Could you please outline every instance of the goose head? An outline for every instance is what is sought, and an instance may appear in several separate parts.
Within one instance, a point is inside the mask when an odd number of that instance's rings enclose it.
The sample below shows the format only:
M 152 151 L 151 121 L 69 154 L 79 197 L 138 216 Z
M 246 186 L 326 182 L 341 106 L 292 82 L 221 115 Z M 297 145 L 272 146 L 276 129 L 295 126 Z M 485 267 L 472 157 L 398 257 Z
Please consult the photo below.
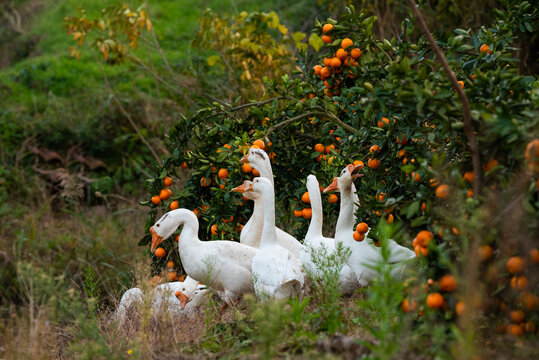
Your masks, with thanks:
M 188 211 L 185 209 L 178 209 L 167 212 L 150 228 L 150 232 L 152 235 L 151 252 L 154 253 L 159 244 L 164 240 L 171 236 L 175 232 L 179 225 L 178 221 L 174 221 L 172 214 L 181 211 Z
M 360 165 L 355 165 L 349 164 L 343 169 L 339 175 L 339 177 L 335 177 L 330 185 L 324 189 L 324 193 L 331 191 L 335 191 L 339 192 L 339 189 L 351 186 L 354 180 L 364 175 L 363 174 L 359 174 L 359 170 L 363 167 Z
M 266 167 L 269 162 L 269 158 L 267 154 L 264 150 L 255 148 L 256 147 L 251 147 L 247 153 L 240 161 L 242 163 L 248 162 L 250 166 L 260 171 L 265 167 Z
M 246 194 L 250 192 L 253 192 L 259 195 L 260 195 L 264 194 L 262 193 L 273 194 L 273 187 L 271 183 L 268 179 L 260 177 L 256 177 L 253 181 L 250 186 L 246 189 Z
M 242 193 L 244 197 L 250 200 L 254 200 L 258 198 L 258 194 L 252 191 L 246 191 L 246 189 L 250 187 L 252 183 L 251 181 L 247 180 L 245 180 L 243 184 L 232 189 L 231 191 Z
M 184 309 L 187 304 L 190 298 L 181 291 L 176 291 L 175 294 L 176 297 L 179 301 L 182 309 Z

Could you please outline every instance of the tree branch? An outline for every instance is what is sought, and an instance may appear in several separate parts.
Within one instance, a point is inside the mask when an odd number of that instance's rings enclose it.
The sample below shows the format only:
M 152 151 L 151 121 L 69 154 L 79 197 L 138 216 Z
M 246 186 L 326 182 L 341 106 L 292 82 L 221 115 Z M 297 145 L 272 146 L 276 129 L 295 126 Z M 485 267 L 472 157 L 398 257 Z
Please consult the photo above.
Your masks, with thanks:
M 471 122 L 471 111 L 469 102 L 463 89 L 458 83 L 455 73 L 450 68 L 446 58 L 438 46 L 434 38 L 428 28 L 423 17 L 414 0 L 407 0 L 409 6 L 421 29 L 435 53 L 437 58 L 451 82 L 453 87 L 457 92 L 462 103 L 463 113 L 464 132 L 468 140 L 469 146 L 471 152 L 472 158 L 474 177 L 473 189 L 474 191 L 474 198 L 478 197 L 482 189 L 483 176 L 478 145 L 473 130 Z

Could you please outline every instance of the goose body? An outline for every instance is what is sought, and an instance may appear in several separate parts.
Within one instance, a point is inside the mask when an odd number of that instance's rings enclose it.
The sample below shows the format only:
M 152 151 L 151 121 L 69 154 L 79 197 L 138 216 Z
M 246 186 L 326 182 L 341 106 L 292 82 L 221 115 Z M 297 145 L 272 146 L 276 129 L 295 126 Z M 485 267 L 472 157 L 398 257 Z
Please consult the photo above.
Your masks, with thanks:
M 252 263 L 252 270 L 256 295 L 259 299 L 274 298 L 280 299 L 293 297 L 300 295 L 304 282 L 304 276 L 297 258 L 287 249 L 278 244 L 276 240 L 274 195 L 272 183 L 267 179 L 259 177 L 254 179 L 253 184 L 246 190 L 256 192 L 261 196 L 264 206 L 264 221 L 259 250 L 253 258 Z
M 260 172 L 260 177 L 268 179 L 270 182 L 273 189 L 274 185 L 274 180 L 270 161 L 267 153 L 263 150 L 254 148 L 250 148 L 248 152 L 239 162 L 248 162 L 250 166 L 254 168 Z M 277 227 L 276 228 L 276 240 L 279 245 L 287 249 L 298 259 L 303 245 L 294 237 L 286 232 Z M 253 214 L 242 230 L 240 236 L 240 242 L 244 242 L 251 230 L 256 228 L 253 224 L 260 223 L 260 219 L 263 219 L 264 207 L 261 203 L 261 199 L 252 199 L 255 203 Z M 260 235 L 256 229 L 255 232 L 251 234 L 250 240 L 246 240 L 254 246 L 258 248 L 260 243 Z M 257 208 L 257 202 L 259 206 Z
M 378 276 L 378 272 L 372 267 L 384 262 L 380 247 L 375 246 L 367 237 L 362 241 L 358 242 L 353 239 L 355 219 L 354 211 L 357 198 L 354 191 L 353 183 L 353 179 L 357 177 L 358 166 L 349 165 L 342 170 L 339 177 L 334 180 L 333 188 L 337 188 L 341 195 L 340 210 L 335 233 L 335 240 L 352 251 L 347 263 L 355 272 L 362 286 L 368 285 Z M 394 240 L 390 239 L 388 243 L 390 254 L 387 262 L 392 265 L 391 275 L 395 277 L 401 272 L 407 261 L 415 257 L 415 253 L 411 250 L 396 243 Z
M 202 282 L 217 291 L 222 293 L 222 297 L 227 304 L 232 305 L 246 293 L 253 292 L 253 284 L 251 270 L 251 262 L 257 250 L 252 247 L 232 241 L 223 240 L 215 241 L 201 241 L 198 237 L 198 230 L 199 226 L 198 219 L 192 211 L 185 209 L 177 209 L 164 214 L 154 225 L 151 230 L 152 234 L 152 253 L 159 243 L 170 236 L 181 224 L 183 226 L 178 247 L 182 264 L 186 273 L 195 280 Z
M 323 218 L 321 197 L 319 183 L 315 175 L 309 175 L 307 178 L 307 189 L 309 193 L 312 211 L 312 215 L 307 234 L 306 234 L 303 247 L 300 256 L 301 263 L 314 280 L 323 279 L 324 274 L 324 270 L 320 268 L 324 264 L 318 264 L 314 261 L 313 256 L 330 256 L 336 253 L 337 249 L 335 243 L 335 239 L 322 236 L 322 230 Z M 335 271 L 339 271 L 339 285 L 340 289 L 343 294 L 348 294 L 360 286 L 354 271 L 345 262 L 340 270 L 334 269 Z

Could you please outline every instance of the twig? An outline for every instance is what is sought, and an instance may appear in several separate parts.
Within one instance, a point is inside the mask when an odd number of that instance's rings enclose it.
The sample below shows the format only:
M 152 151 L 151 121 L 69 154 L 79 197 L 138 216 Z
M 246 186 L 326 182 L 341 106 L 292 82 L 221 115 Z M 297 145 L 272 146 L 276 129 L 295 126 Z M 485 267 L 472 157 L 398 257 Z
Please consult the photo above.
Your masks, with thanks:
M 482 189 L 483 176 L 478 145 L 473 130 L 471 122 L 471 114 L 470 105 L 465 93 L 461 86 L 458 84 L 456 76 L 449 66 L 446 58 L 438 46 L 434 38 L 428 28 L 423 17 L 414 0 L 407 0 L 409 6 L 414 16 L 417 20 L 418 24 L 434 51 L 438 59 L 451 82 L 453 87 L 457 92 L 462 103 L 463 113 L 464 132 L 468 140 L 469 146 L 471 152 L 472 158 L 474 177 L 473 189 L 474 191 L 474 198 L 478 197 Z
M 282 97 L 277 97 L 273 98 L 258 102 L 243 104 L 233 108 L 231 108 L 226 111 L 211 114 L 204 118 L 203 121 L 216 116 L 226 115 L 229 112 L 235 112 L 248 107 L 257 106 L 262 106 L 266 104 L 270 103 L 277 99 L 277 100 L 281 100 L 285 98 Z

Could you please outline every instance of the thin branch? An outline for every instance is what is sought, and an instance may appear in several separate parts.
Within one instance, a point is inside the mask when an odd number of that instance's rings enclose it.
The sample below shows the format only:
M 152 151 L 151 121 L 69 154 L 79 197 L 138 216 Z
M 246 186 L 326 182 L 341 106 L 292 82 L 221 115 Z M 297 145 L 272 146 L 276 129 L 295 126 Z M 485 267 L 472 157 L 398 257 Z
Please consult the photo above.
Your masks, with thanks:
M 458 83 L 455 73 L 450 68 L 446 58 L 438 46 L 434 38 L 428 28 L 423 17 L 414 0 L 407 0 L 409 6 L 414 16 L 417 20 L 418 24 L 434 51 L 438 59 L 451 82 L 453 87 L 457 92 L 462 103 L 463 113 L 464 132 L 467 137 L 472 158 L 474 177 L 473 189 L 474 191 L 474 198 L 478 197 L 482 189 L 483 176 L 478 145 L 473 130 L 471 122 L 471 111 L 469 102 L 463 89 Z
M 266 104 L 270 103 L 277 99 L 277 100 L 281 100 L 285 98 L 282 97 L 275 97 L 273 98 L 258 102 L 243 104 L 233 108 L 231 108 L 226 111 L 211 114 L 204 118 L 203 121 L 216 116 L 226 115 L 230 112 L 235 112 L 240 110 L 246 108 L 254 106 L 262 106 Z

